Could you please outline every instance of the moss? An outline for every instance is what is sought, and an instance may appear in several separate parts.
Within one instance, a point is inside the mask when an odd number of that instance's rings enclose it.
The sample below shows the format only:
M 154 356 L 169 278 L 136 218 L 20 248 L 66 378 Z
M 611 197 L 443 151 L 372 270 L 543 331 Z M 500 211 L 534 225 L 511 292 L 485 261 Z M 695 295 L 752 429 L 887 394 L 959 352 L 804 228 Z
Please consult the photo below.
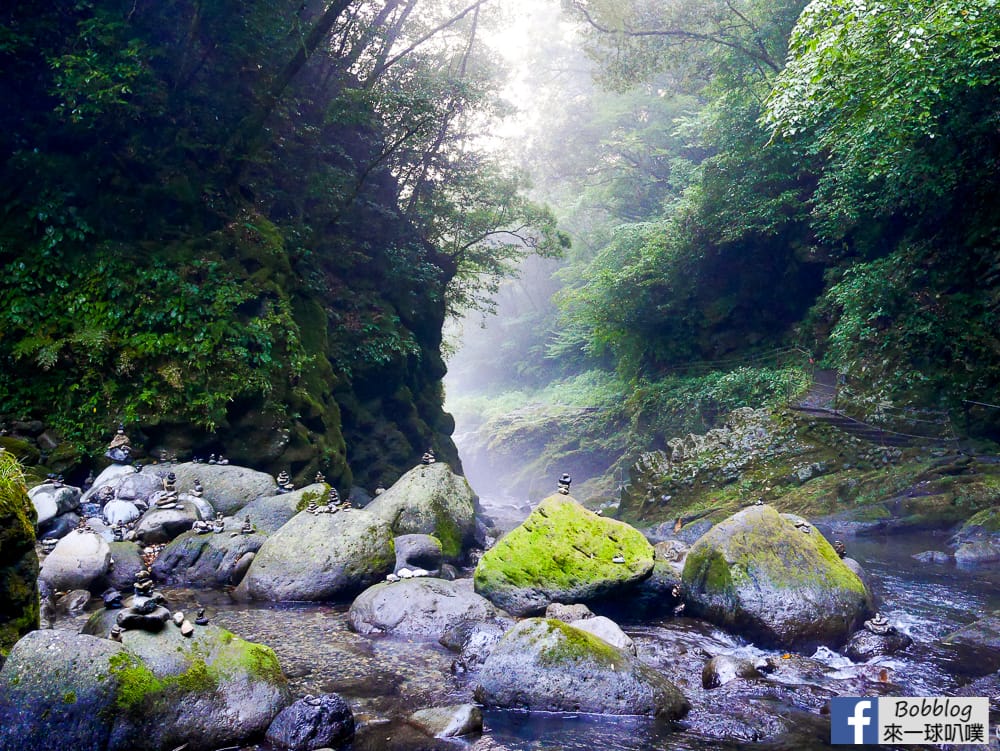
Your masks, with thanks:
M 34 524 L 37 519 L 35 508 L 27 496 L 21 465 L 10 451 L 0 451 L 0 600 L 4 605 L 0 615 L 0 655 L 5 656 L 21 636 L 38 627 L 39 619 L 39 604 L 37 590 L 38 561 L 34 546 L 35 540 Z
M 306 509 L 311 501 L 316 501 L 318 505 L 327 505 L 326 500 L 330 488 L 329 484 L 325 484 L 325 491 L 307 491 L 303 492 L 301 497 L 297 503 L 295 509 L 297 513 Z
M 110 660 L 110 673 L 118 682 L 118 689 L 116 699 L 116 706 L 125 711 L 139 710 L 153 697 L 160 693 L 163 689 L 163 684 L 142 661 L 130 653 L 123 651 L 113 656 Z
M 640 578 L 652 570 L 653 548 L 638 531 L 621 522 L 601 517 L 585 509 L 568 496 L 551 496 L 541 502 L 524 523 L 510 532 L 482 557 L 474 576 L 477 591 L 511 587 L 528 588 L 541 585 L 562 588 L 576 587 L 589 581 L 609 578 L 623 580 Z M 625 564 L 616 564 L 611 561 L 619 552 L 625 557 Z
M 984 532 L 995 533 L 1000 532 L 1000 507 L 992 507 L 994 508 L 985 509 L 972 516 L 963 526 L 964 531 L 974 528 L 981 528 Z
M 567 663 L 586 661 L 592 661 L 601 665 L 617 669 L 625 667 L 625 662 L 618 650 L 601 639 L 591 634 L 559 620 L 551 619 L 543 619 L 547 632 L 547 640 L 551 643 L 539 651 L 539 661 L 547 667 L 558 667 Z
M 457 558 L 462 554 L 463 540 L 461 530 L 456 522 L 442 508 L 437 508 L 434 529 L 434 535 L 441 545 L 443 555 L 449 559 Z
M 64 693 L 61 701 L 65 704 L 72 704 L 76 703 L 77 699 L 75 692 L 71 690 Z

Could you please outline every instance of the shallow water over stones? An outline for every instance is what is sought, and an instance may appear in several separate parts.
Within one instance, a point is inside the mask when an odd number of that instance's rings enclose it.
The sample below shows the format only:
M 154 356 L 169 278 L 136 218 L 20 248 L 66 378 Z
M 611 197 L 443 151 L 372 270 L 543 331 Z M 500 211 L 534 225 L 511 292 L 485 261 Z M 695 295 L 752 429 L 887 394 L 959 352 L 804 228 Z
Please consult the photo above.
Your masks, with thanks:
M 434 641 L 354 634 L 347 627 L 347 605 L 236 603 L 224 592 L 173 588 L 165 590 L 172 608 L 190 612 L 205 606 L 212 622 L 251 640 L 273 647 L 296 695 L 337 692 L 351 704 L 359 727 L 351 751 L 419 751 L 461 749 L 468 751 L 531 751 L 545 749 L 568 751 L 676 749 L 683 751 L 736 751 L 740 749 L 829 749 L 829 723 L 823 711 L 831 695 L 938 695 L 950 693 L 977 677 L 1000 668 L 1000 654 L 939 645 L 940 638 L 1000 606 L 1000 567 L 969 570 L 911 560 L 911 554 L 943 545 L 943 539 L 924 534 L 884 539 L 858 538 L 847 541 L 850 554 L 860 560 L 871 576 L 883 613 L 916 642 L 906 654 L 856 664 L 825 648 L 809 656 L 761 650 L 706 623 L 694 619 L 629 615 L 629 607 L 593 609 L 613 617 L 636 642 L 640 658 L 663 672 L 681 688 L 693 705 L 691 713 L 675 727 L 650 719 L 484 711 L 485 732 L 478 739 L 446 741 L 430 739 L 404 721 L 411 712 L 430 706 L 470 702 L 475 677 L 454 674 L 450 668 L 456 656 Z M 730 654 L 767 667 L 768 674 L 761 680 L 736 680 L 711 690 L 702 688 L 701 671 L 709 655 Z M 59 623 L 60 628 L 82 623 L 82 616 Z M 264 743 L 248 749 L 270 749 Z

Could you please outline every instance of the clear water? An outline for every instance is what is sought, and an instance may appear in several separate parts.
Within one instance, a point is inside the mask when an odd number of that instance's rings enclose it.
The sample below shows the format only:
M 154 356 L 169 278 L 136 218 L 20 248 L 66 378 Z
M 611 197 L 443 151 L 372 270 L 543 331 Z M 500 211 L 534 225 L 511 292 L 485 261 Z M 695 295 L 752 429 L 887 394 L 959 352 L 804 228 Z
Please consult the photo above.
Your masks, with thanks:
M 822 710 L 831 695 L 945 695 L 973 679 L 1000 668 L 1000 655 L 962 652 L 938 644 L 942 637 L 1000 606 L 1000 566 L 966 571 L 952 565 L 920 564 L 910 556 L 928 549 L 944 549 L 944 538 L 923 534 L 882 539 L 856 538 L 849 541 L 848 552 L 866 568 L 884 614 L 916 642 L 908 653 L 858 665 L 825 648 L 810 656 L 786 655 L 759 649 L 700 621 L 685 618 L 629 619 L 627 609 L 613 614 L 635 641 L 641 657 L 676 682 L 692 702 L 692 712 L 678 728 L 647 719 L 487 711 L 483 736 L 465 741 L 430 740 L 406 724 L 405 717 L 418 708 L 471 701 L 474 679 L 451 673 L 453 655 L 434 641 L 359 636 L 347 628 L 346 606 L 245 604 L 233 602 L 225 593 L 177 589 L 168 593 L 176 607 L 206 606 L 213 622 L 247 638 L 273 647 L 297 695 L 337 692 L 350 702 L 359 725 L 353 751 L 421 751 L 455 749 L 471 751 L 570 751 L 676 749 L 684 751 L 734 751 L 745 749 L 829 749 L 829 724 Z M 700 672 L 708 654 L 730 653 L 755 658 L 771 657 L 780 668 L 765 681 L 708 691 L 701 688 Z M 727 726 L 734 700 L 772 719 L 781 733 L 767 742 L 756 741 L 744 725 Z

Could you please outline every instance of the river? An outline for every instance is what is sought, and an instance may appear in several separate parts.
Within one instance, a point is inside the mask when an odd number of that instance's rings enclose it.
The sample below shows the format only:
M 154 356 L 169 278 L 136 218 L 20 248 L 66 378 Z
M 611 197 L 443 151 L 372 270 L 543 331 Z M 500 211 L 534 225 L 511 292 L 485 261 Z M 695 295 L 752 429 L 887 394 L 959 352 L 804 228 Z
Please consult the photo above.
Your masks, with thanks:
M 878 658 L 869 664 L 856 664 L 824 648 L 810 657 L 763 651 L 701 621 L 676 617 L 632 618 L 627 605 L 608 611 L 635 641 L 641 658 L 660 669 L 680 686 L 695 707 L 677 728 L 647 719 L 486 711 L 483 735 L 470 741 L 430 741 L 405 723 L 406 716 L 417 708 L 470 701 L 475 678 L 451 672 L 454 655 L 435 642 L 393 637 L 364 637 L 348 630 L 346 605 L 287 605 L 235 603 L 223 592 L 174 589 L 167 592 L 175 607 L 207 606 L 214 623 L 274 649 L 297 695 L 337 692 L 347 699 L 355 713 L 359 729 L 351 751 L 422 751 L 456 749 L 472 751 L 526 751 L 540 749 L 567 751 L 678 749 L 685 751 L 735 751 L 742 749 L 829 749 L 829 720 L 821 713 L 830 695 L 944 695 L 986 673 L 1000 669 L 1000 653 L 962 651 L 940 644 L 940 638 L 1000 606 L 1000 567 L 965 570 L 949 565 L 919 563 L 911 555 L 929 549 L 944 549 L 944 538 L 927 532 L 901 536 L 848 539 L 848 552 L 866 568 L 884 614 L 915 641 L 906 655 Z M 708 691 L 701 687 L 700 668 L 708 654 L 730 653 L 761 659 L 769 657 L 780 668 L 763 681 L 739 682 Z M 769 729 L 780 734 L 764 742 L 755 739 Z M 733 718 L 748 707 L 750 722 Z

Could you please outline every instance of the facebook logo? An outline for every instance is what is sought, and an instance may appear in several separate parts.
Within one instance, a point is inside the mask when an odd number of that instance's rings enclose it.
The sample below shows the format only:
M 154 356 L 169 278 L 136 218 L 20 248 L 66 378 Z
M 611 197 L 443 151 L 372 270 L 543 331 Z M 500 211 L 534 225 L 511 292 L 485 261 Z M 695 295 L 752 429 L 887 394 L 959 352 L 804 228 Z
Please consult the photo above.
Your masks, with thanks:
M 874 698 L 836 697 L 831 699 L 831 744 L 878 744 L 878 700 Z

